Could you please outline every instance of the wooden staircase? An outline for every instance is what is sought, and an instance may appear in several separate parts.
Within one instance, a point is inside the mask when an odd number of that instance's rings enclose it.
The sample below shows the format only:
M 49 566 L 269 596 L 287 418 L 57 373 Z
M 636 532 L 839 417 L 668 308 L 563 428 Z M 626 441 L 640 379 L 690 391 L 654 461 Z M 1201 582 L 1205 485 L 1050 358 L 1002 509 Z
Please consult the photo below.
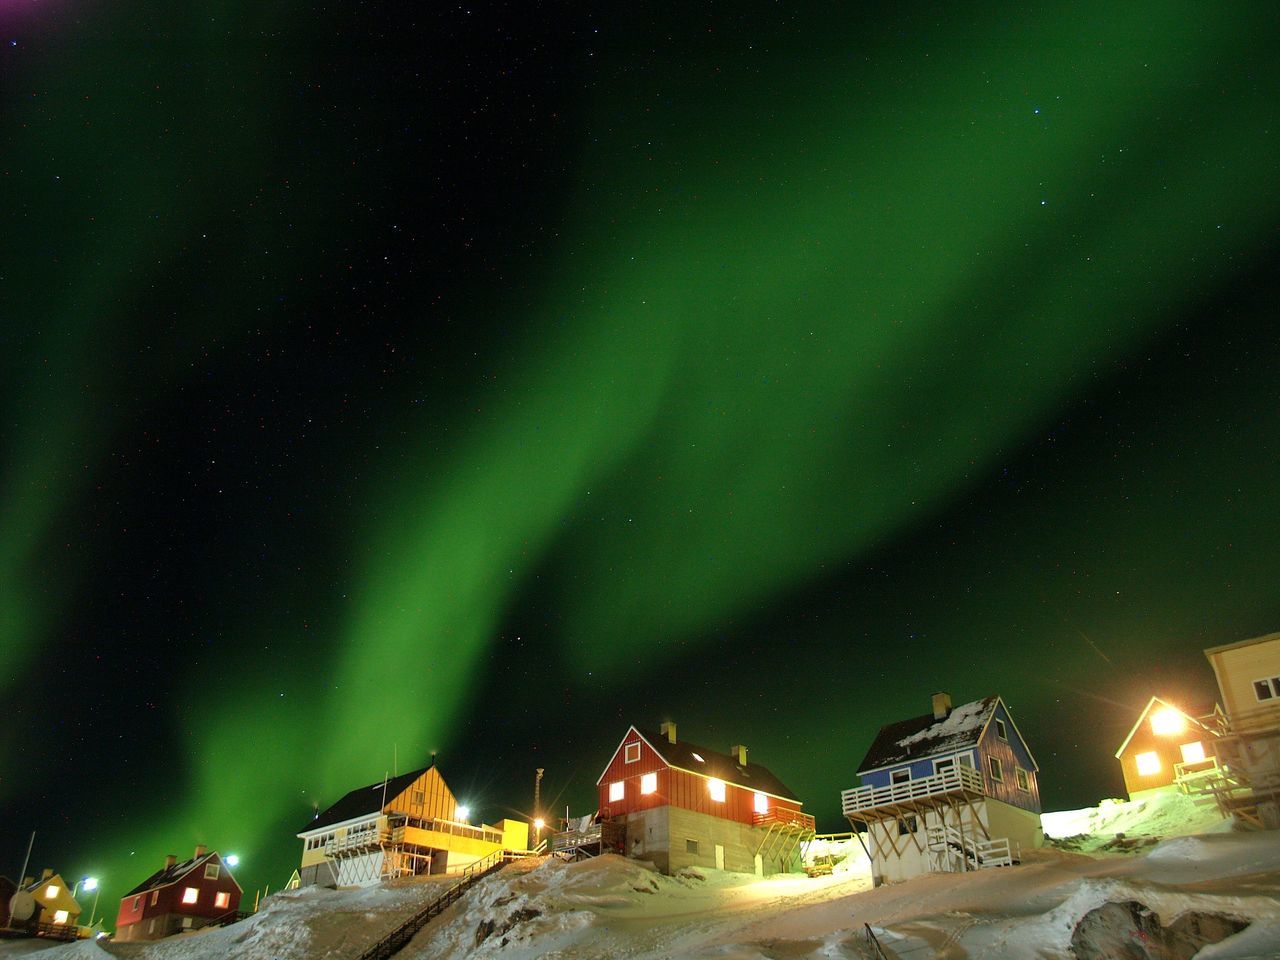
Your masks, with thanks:
M 499 850 L 465 868 L 457 882 L 414 914 L 397 928 L 360 954 L 357 960 L 384 960 L 402 950 L 424 926 L 457 901 L 476 883 L 527 853 Z

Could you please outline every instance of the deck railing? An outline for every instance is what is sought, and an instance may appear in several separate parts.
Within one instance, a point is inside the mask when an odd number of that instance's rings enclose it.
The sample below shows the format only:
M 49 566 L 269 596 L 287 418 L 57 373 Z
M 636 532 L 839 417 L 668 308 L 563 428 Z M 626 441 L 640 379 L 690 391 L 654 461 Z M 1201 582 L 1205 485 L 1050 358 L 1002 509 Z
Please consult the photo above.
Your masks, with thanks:
M 768 826 L 777 825 L 784 828 L 794 828 L 804 832 L 814 832 L 816 828 L 816 822 L 814 816 L 786 808 L 774 807 L 763 813 L 758 812 L 753 814 L 753 826 Z
M 985 790 L 982 774 L 974 768 L 963 766 L 957 766 L 931 776 L 879 787 L 869 786 L 857 787 L 842 791 L 842 811 L 846 817 L 881 807 L 897 805 L 929 797 L 960 792 L 984 794 Z

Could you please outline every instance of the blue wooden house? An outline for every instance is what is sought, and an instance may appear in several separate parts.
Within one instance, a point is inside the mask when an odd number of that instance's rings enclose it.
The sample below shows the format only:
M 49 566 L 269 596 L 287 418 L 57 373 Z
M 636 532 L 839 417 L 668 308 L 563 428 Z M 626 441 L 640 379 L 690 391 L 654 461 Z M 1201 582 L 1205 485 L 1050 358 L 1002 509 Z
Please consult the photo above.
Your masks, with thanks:
M 1022 850 L 1043 845 L 1037 764 L 1001 697 L 992 696 L 953 708 L 948 694 L 934 694 L 931 712 L 881 727 L 858 770 L 859 786 L 842 792 L 842 810 L 854 828 L 865 833 L 875 883 L 892 882 L 927 872 L 972 870 L 1018 863 Z

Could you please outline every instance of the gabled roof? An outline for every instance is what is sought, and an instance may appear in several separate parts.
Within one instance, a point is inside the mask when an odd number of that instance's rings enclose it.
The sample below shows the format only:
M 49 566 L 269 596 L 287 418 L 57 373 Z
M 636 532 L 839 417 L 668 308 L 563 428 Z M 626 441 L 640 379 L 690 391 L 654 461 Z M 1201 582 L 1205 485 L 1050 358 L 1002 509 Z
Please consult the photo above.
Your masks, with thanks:
M 978 744 L 1000 701 L 999 696 L 991 696 L 955 707 L 941 721 L 930 713 L 882 726 L 857 771 L 862 773 L 899 763 L 922 759 L 953 752 Z
M 1138 730 L 1154 708 L 1158 704 L 1164 708 L 1172 710 L 1184 717 L 1190 726 L 1198 729 L 1211 736 L 1218 737 L 1218 733 L 1201 721 L 1202 717 L 1212 717 L 1221 712 L 1218 705 L 1198 711 L 1194 714 L 1184 711 L 1171 703 L 1157 696 L 1152 696 L 1140 714 L 1121 745 L 1114 756 L 1119 759 Z
M 239 888 L 240 886 L 215 850 L 200 856 L 176 863 L 171 867 L 161 869 L 124 895 L 123 899 L 156 889 L 166 887 L 179 881 L 195 869 L 215 860 Z
M 365 815 L 373 815 L 382 812 L 384 797 L 388 800 L 393 799 L 407 789 L 412 783 L 431 769 L 432 765 L 423 768 L 352 790 L 301 828 L 299 833 L 304 834 Z
M 1236 642 L 1204 649 L 1204 653 L 1208 658 L 1211 655 L 1266 642 L 1280 640 L 1280 632 L 1275 632 L 1264 635 Z
M 709 778 L 715 778 L 734 785 L 798 803 L 803 802 L 766 767 L 752 762 L 742 765 L 729 755 L 683 740 L 671 744 L 665 734 L 654 731 L 645 732 L 633 725 L 628 731 L 634 730 L 649 747 L 669 766 Z M 625 735 L 610 759 L 610 764 L 626 739 Z M 596 785 L 603 780 L 603 772 Z

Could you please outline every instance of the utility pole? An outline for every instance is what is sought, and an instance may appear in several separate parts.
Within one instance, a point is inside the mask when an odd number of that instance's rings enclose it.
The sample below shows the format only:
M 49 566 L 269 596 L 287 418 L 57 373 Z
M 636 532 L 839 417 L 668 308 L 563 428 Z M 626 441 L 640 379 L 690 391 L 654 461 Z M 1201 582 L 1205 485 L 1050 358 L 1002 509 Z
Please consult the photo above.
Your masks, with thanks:
M 534 807 L 535 818 L 541 819 L 540 784 L 544 774 L 544 768 L 536 768 Z

